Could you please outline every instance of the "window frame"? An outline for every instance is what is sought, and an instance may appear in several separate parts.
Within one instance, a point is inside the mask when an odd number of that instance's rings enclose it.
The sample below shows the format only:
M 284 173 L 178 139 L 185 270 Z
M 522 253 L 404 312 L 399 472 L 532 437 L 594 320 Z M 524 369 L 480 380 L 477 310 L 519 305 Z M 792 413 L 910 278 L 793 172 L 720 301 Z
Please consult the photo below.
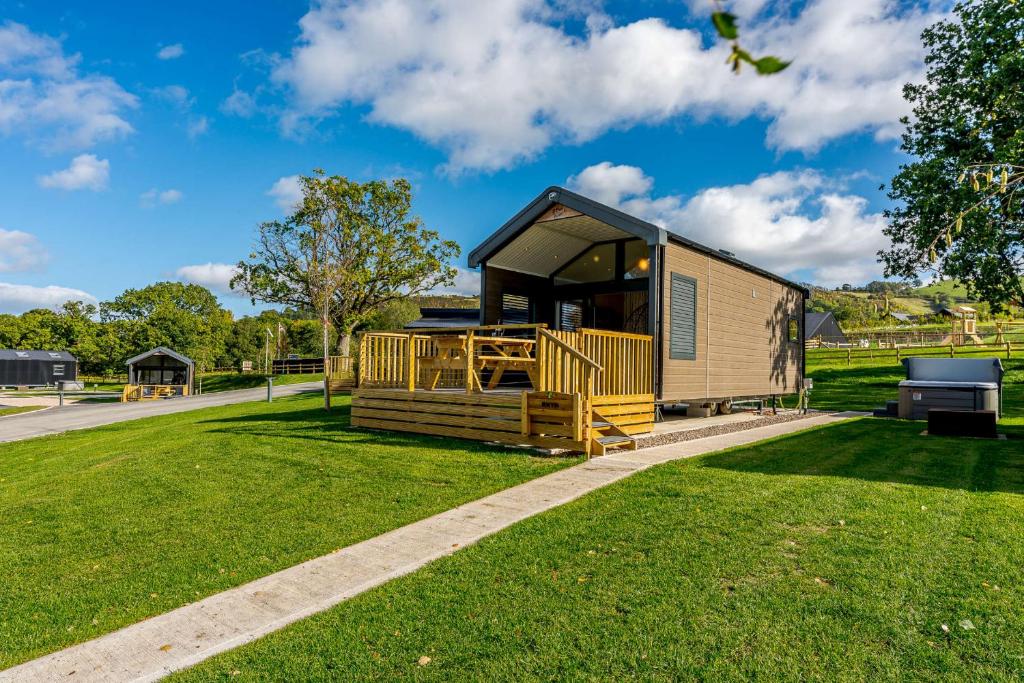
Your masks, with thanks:
M 791 315 L 787 317 L 787 342 L 793 344 L 800 344 L 801 328 L 800 321 L 798 317 Z

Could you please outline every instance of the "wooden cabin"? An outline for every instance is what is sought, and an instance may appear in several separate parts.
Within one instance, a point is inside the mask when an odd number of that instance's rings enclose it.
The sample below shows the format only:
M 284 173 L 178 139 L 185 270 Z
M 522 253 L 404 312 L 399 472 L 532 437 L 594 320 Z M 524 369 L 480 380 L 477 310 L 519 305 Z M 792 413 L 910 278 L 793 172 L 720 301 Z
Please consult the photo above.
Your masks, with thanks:
M 480 325 L 366 333 L 360 340 L 358 387 L 353 393 L 352 426 L 575 450 L 599 455 L 611 448 L 635 448 L 635 435 L 653 431 L 657 403 L 685 403 L 709 413 L 714 409 L 729 410 L 734 399 L 771 397 L 798 392 L 803 381 L 805 288 L 718 251 L 559 187 L 546 190 L 471 253 L 468 265 L 481 270 Z
M 711 248 L 560 187 L 549 188 L 469 254 L 469 266 L 481 269 L 481 324 L 539 322 L 559 331 L 591 328 L 651 335 L 654 341 L 653 392 L 658 402 L 727 406 L 732 400 L 787 395 L 800 391 L 804 369 L 804 303 L 809 294 L 805 287 L 736 258 L 733 254 Z

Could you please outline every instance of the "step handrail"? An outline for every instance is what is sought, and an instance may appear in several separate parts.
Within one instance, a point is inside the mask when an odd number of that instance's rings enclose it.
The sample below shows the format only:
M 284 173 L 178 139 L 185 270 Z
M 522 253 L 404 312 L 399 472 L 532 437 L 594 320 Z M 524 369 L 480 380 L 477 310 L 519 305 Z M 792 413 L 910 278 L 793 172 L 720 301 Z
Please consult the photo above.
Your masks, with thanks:
M 538 328 L 538 337 L 543 336 L 580 361 L 588 365 L 594 370 L 599 372 L 603 370 L 602 366 L 594 361 L 584 354 L 548 331 L 547 329 L 542 328 Z

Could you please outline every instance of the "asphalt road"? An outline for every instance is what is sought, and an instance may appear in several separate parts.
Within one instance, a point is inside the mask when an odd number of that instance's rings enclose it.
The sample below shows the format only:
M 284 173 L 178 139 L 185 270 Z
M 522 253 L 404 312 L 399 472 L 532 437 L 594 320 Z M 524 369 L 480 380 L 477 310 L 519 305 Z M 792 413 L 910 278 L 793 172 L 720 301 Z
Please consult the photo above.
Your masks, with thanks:
M 0 442 L 7 442 L 99 426 L 153 416 L 184 412 L 203 408 L 266 400 L 266 387 L 222 392 L 182 398 L 128 403 L 102 403 L 69 405 L 0 418 Z M 274 398 L 305 392 L 322 390 L 322 382 L 316 381 L 303 383 L 274 387 Z

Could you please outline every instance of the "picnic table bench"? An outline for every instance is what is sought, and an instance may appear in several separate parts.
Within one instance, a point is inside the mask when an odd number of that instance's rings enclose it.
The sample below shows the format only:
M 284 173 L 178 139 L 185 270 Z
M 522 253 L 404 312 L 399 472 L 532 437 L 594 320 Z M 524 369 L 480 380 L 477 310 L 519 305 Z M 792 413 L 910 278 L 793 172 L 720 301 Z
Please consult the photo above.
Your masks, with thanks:
M 491 390 L 497 387 L 505 371 L 510 369 L 526 371 L 532 385 L 536 386 L 535 372 L 536 360 L 531 354 L 536 343 L 534 339 L 465 335 L 440 335 L 433 338 L 438 355 L 417 358 L 421 368 L 427 369 L 431 373 L 427 383 L 429 389 L 435 389 L 443 371 L 447 369 L 462 369 L 468 371 L 467 389 L 483 391 L 479 373 L 485 369 L 492 369 L 492 374 L 486 387 Z

